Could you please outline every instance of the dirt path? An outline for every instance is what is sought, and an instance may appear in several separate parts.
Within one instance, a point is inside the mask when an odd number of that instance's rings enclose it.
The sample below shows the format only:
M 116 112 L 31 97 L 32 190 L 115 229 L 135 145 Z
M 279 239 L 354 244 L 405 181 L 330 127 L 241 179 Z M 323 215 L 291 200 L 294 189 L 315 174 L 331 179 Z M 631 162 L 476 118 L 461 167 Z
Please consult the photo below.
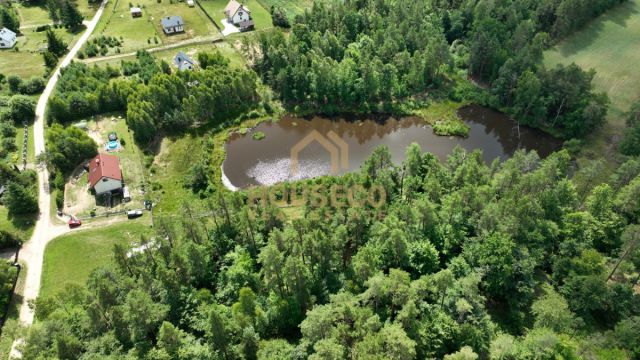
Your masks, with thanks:
M 150 53 L 177 48 L 188 45 L 195 45 L 218 42 L 223 40 L 219 35 L 210 35 L 181 41 L 171 44 L 161 46 L 153 48 L 146 49 L 146 51 Z M 132 52 L 126 53 L 102 57 L 95 57 L 82 60 L 83 62 L 88 64 L 91 63 L 112 60 L 127 57 L 135 56 L 137 52 Z
M 40 287 L 44 251 L 47 243 L 54 238 L 70 231 L 66 226 L 53 224 L 51 220 L 51 199 L 48 181 L 49 174 L 45 167 L 38 167 L 39 195 L 39 207 L 40 213 L 31 238 L 22 248 L 19 254 L 19 260 L 27 265 L 27 272 L 22 304 L 20 308 L 19 320 L 26 325 L 33 324 L 34 312 L 28 305 L 29 301 L 37 297 Z M 106 0 L 101 5 L 91 21 L 86 23 L 87 28 L 79 39 L 64 58 L 55 72 L 51 77 L 38 101 L 36 109 L 36 117 L 34 125 L 34 144 L 36 156 L 45 151 L 44 124 L 46 106 L 49 98 L 56 86 L 60 73 L 60 69 L 68 65 L 92 33 L 102 14 L 107 2 Z M 22 357 L 16 349 L 16 344 L 22 343 L 22 339 L 18 339 L 14 343 L 10 357 Z

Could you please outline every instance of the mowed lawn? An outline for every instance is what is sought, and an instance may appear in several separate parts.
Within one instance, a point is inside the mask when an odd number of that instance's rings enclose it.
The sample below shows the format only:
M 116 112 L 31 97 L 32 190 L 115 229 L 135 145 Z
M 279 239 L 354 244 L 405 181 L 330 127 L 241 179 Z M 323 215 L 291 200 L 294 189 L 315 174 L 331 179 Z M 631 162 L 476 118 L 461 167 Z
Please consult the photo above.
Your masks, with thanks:
M 142 49 L 170 44 L 185 40 L 218 34 L 217 30 L 198 6 L 190 8 L 185 2 L 176 2 L 172 4 L 169 0 L 163 0 L 160 4 L 155 0 L 139 0 L 134 2 L 121 1 L 110 3 L 105 11 L 105 15 L 101 20 L 92 36 L 94 38 L 101 35 L 112 36 L 123 40 L 122 52 L 126 53 Z M 164 16 L 182 16 L 185 23 L 185 33 L 167 36 L 163 32 L 160 22 Z M 129 4 L 142 8 L 142 17 L 132 19 Z M 109 55 L 115 51 L 111 49 Z
M 25 29 L 22 34 L 17 38 L 18 40 L 14 48 L 0 50 L 0 72 L 6 75 L 14 74 L 27 78 L 36 75 L 43 75 L 45 68 L 43 57 L 39 50 L 47 47 L 46 32 L 36 32 L 31 29 Z M 74 34 L 70 33 L 64 29 L 54 29 L 54 33 L 58 34 L 71 48 L 74 38 Z
M 10 232 L 20 237 L 24 241 L 28 241 L 30 238 L 37 218 L 37 214 L 21 215 L 10 215 L 8 209 L 4 206 L 0 206 L 0 229 Z
M 20 27 L 30 27 L 40 25 L 53 23 L 52 22 L 49 17 L 47 10 L 42 6 L 34 5 L 26 6 L 20 3 L 13 3 L 20 19 Z
M 147 222 L 149 214 L 145 213 L 144 217 L 137 220 L 127 221 L 112 225 L 83 230 L 77 230 L 71 233 L 52 240 L 45 249 L 40 296 L 54 295 L 68 283 L 84 285 L 91 272 L 98 267 L 111 264 L 113 260 L 112 252 L 114 244 L 120 244 L 124 246 L 130 246 L 139 242 L 142 234 L 151 234 L 151 229 Z
M 640 98 L 640 72 L 637 67 L 640 62 L 640 6 L 640 0 L 629 0 L 591 22 L 587 27 L 566 39 L 545 54 L 545 62 L 549 67 L 558 63 L 567 64 L 574 62 L 585 69 L 594 69 L 598 72 L 593 82 L 598 90 L 607 92 L 611 101 L 610 114 L 612 118 L 619 118 L 622 112 L 627 111 L 632 103 Z
M 305 9 L 310 9 L 313 4 L 313 0 L 262 0 L 262 3 L 269 9 L 274 6 L 281 8 L 286 12 L 288 16 L 291 22 L 295 16 L 295 15 L 302 14 Z
M 251 15 L 257 30 L 272 27 L 272 23 L 271 16 L 268 10 L 261 6 L 257 0 L 247 0 L 242 3 L 247 6 L 251 12 Z M 228 3 L 228 0 L 200 0 L 200 3 L 210 16 L 214 19 L 221 29 L 224 29 L 220 21 L 225 18 L 224 11 L 225 8 Z

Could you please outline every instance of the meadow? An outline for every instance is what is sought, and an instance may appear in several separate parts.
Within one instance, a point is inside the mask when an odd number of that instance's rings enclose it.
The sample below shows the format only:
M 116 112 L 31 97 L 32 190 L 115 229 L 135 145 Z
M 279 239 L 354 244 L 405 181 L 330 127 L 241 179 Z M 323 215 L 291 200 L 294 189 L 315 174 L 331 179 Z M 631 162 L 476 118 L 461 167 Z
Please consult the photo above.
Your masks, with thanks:
M 140 236 L 150 232 L 148 213 L 145 217 L 138 219 L 92 229 L 75 231 L 52 240 L 45 249 L 40 296 L 54 295 L 68 283 L 84 285 L 90 274 L 96 268 L 109 264 L 113 261 L 112 252 L 114 244 L 118 244 L 128 247 L 140 241 Z
M 597 72 L 593 82 L 596 89 L 607 93 L 611 101 L 608 117 L 608 124 L 588 138 L 587 145 L 585 150 L 588 157 L 597 157 L 605 150 L 609 158 L 613 157 L 616 151 L 615 145 L 626 129 L 624 113 L 629 110 L 631 104 L 640 98 L 640 73 L 637 69 L 637 65 L 640 61 L 640 51 L 638 51 L 637 40 L 640 35 L 640 0 L 628 0 L 588 24 L 585 28 L 564 40 L 545 53 L 545 64 L 549 67 L 554 66 L 559 63 L 564 64 L 576 63 L 585 70 L 593 69 Z
M 283 9 L 287 14 L 291 22 L 296 15 L 301 14 L 307 9 L 311 8 L 313 4 L 313 0 L 259 0 L 265 8 L 269 9 L 273 6 L 279 7 Z
M 199 7 L 189 7 L 185 2 L 176 2 L 165 0 L 159 3 L 155 0 L 139 0 L 135 2 L 118 1 L 108 4 L 104 14 L 91 38 L 102 36 L 112 36 L 122 40 L 121 52 L 126 53 L 148 48 L 171 44 L 186 40 L 208 36 L 214 36 L 218 34 L 217 30 Z M 184 34 L 165 35 L 159 21 L 164 17 L 174 15 L 181 16 L 185 23 L 185 30 Z M 142 17 L 133 18 L 130 13 L 130 5 L 142 8 Z M 115 50 L 111 48 L 107 55 L 113 55 Z

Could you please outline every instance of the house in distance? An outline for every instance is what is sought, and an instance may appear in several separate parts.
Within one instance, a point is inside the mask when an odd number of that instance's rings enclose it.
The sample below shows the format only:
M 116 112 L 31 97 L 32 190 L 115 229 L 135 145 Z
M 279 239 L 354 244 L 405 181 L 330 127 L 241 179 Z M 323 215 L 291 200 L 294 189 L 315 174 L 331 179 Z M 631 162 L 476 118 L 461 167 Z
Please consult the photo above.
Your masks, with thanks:
M 105 154 L 99 154 L 89 162 L 89 168 L 88 177 L 90 188 L 94 190 L 96 195 L 121 192 L 123 187 L 123 178 L 118 157 L 113 155 Z
M 2 28 L 1 30 L 0 28 L 0 48 L 11 48 L 15 45 L 16 41 L 16 33 L 6 28 Z
M 184 22 L 181 16 L 169 16 L 162 18 L 161 23 L 164 33 L 168 35 L 171 34 L 180 33 L 184 32 Z
M 181 51 L 174 57 L 174 62 L 177 67 L 179 71 L 192 70 L 193 70 L 195 66 L 195 62 L 188 56 L 183 52 Z
M 226 6 L 224 11 L 227 22 L 236 26 L 239 27 L 240 31 L 248 31 L 254 29 L 254 23 L 251 16 L 251 12 L 249 8 L 235 0 L 231 0 Z
M 137 7 L 131 7 L 130 10 L 131 16 L 134 18 L 142 17 L 142 12 L 141 8 Z

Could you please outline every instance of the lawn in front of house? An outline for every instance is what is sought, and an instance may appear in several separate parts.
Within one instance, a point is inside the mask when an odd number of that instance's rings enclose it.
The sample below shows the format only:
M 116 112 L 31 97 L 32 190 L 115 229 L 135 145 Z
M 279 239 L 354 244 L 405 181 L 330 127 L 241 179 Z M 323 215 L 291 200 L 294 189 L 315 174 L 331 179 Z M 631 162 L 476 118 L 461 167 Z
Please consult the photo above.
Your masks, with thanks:
M 126 246 L 133 246 L 140 241 L 141 235 L 148 235 L 152 233 L 149 223 L 149 217 L 146 213 L 142 218 L 90 229 L 80 229 L 52 240 L 45 248 L 40 296 L 54 295 L 68 283 L 84 285 L 90 274 L 96 268 L 113 263 L 112 251 L 115 244 Z
M 257 30 L 272 27 L 271 15 L 268 10 L 263 7 L 257 0 L 248 0 L 243 2 L 249 9 L 251 13 L 251 16 L 255 24 L 255 29 Z M 225 19 L 224 10 L 228 3 L 228 0 L 199 0 L 201 5 L 223 30 L 223 26 L 219 20 Z
M 34 29 L 25 29 L 22 35 L 18 36 L 16 44 L 13 48 L 0 50 L 0 72 L 7 76 L 13 74 L 26 78 L 36 75 L 43 75 L 45 71 L 45 67 L 43 57 L 40 50 L 47 49 L 46 32 L 35 32 Z M 62 40 L 66 42 L 69 48 L 72 46 L 75 35 L 61 28 L 62 29 L 52 29 Z

